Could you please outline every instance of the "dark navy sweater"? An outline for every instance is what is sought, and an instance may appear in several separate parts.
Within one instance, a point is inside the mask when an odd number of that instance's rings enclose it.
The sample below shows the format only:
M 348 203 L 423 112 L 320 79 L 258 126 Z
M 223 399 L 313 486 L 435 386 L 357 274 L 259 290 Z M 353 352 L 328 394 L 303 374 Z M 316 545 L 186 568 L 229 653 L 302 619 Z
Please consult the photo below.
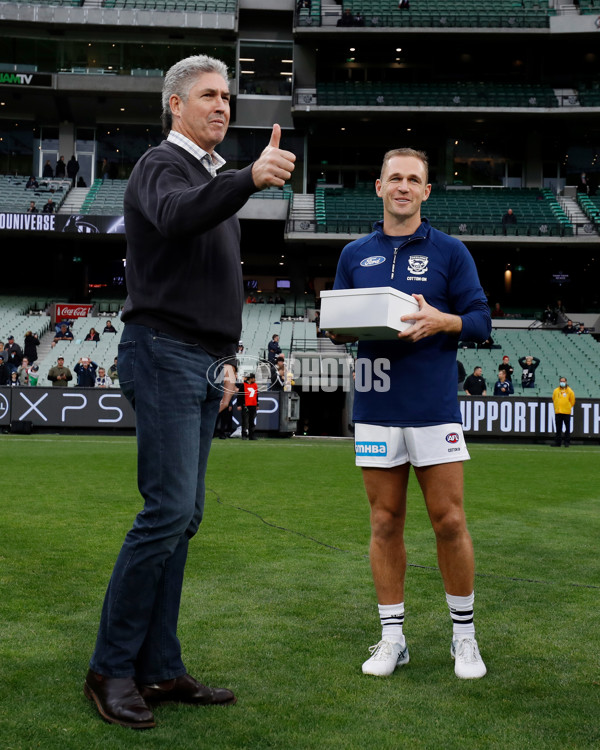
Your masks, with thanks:
M 236 213 L 257 189 L 252 181 L 251 165 L 239 171 L 226 171 L 213 179 L 196 158 L 175 144 L 166 141 L 147 151 L 135 165 L 129 180 L 124 199 L 127 246 L 126 276 L 128 295 L 122 314 L 123 322 L 146 325 L 186 341 L 199 344 L 212 355 L 221 357 L 234 355 L 240 337 L 243 300 L 243 287 L 240 260 L 240 228 Z
M 482 341 L 488 337 L 491 329 L 490 309 L 479 281 L 474 261 L 464 244 L 459 240 L 432 228 L 426 218 L 417 231 L 409 237 L 398 238 L 383 234 L 382 222 L 376 223 L 374 232 L 347 245 L 342 252 L 338 265 L 334 289 L 346 289 L 390 286 L 406 294 L 421 293 L 426 302 L 442 312 L 459 315 L 463 321 L 460 339 Z M 457 337 L 441 333 L 413 343 L 404 341 L 359 341 L 357 379 L 354 401 L 354 422 L 408 427 L 462 422 L 457 397 Z M 381 364 L 371 369 L 372 387 L 365 380 L 366 364 L 379 360 L 389 360 L 389 367 Z M 387 378 L 376 377 L 382 366 Z M 364 382 L 358 383 L 359 374 Z

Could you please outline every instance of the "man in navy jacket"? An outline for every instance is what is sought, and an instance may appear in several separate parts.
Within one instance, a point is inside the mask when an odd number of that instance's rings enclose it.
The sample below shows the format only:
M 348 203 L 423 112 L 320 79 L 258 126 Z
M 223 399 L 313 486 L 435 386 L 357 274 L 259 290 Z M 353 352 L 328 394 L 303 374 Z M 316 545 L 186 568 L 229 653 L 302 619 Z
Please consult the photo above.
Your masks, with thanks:
M 420 310 L 401 319 L 415 321 L 393 341 L 361 341 L 358 348 L 354 410 L 356 463 L 361 467 L 371 510 L 371 535 L 370 556 L 382 628 L 381 641 L 370 649 L 372 656 L 363 665 L 363 673 L 386 677 L 410 659 L 403 631 L 406 558 L 404 530 L 408 478 L 411 464 L 422 491 L 436 537 L 439 564 L 453 625 L 452 653 L 458 678 L 480 678 L 487 672 L 475 639 L 473 620 L 474 553 L 463 510 L 463 461 L 469 458 L 463 435 L 456 385 L 456 356 L 458 339 L 484 341 L 490 334 L 491 322 L 488 304 L 480 284 L 473 260 L 463 243 L 435 229 L 421 215 L 421 207 L 431 192 L 426 154 L 410 149 L 397 149 L 386 153 L 380 177 L 376 182 L 376 193 L 382 199 L 384 217 L 371 234 L 346 245 L 339 260 L 334 289 L 345 289 L 389 286 L 416 298 Z M 370 365 L 372 373 L 384 373 L 384 378 L 371 377 L 371 388 L 359 383 L 359 373 Z M 333 335 L 335 341 L 344 342 L 349 338 Z

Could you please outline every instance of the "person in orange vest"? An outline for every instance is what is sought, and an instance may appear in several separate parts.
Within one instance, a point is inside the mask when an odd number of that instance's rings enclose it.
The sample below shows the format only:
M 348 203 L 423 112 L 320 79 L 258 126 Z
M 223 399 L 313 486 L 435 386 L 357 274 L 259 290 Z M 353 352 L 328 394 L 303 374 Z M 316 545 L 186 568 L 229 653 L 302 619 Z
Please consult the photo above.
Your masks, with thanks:
M 257 440 L 254 434 L 256 415 L 258 408 L 258 387 L 257 387 L 254 373 L 250 373 L 245 379 L 244 386 L 244 397 L 245 403 L 242 410 L 242 439 Z
M 566 377 L 561 376 L 559 382 L 559 387 L 553 391 L 553 401 L 555 413 L 556 431 L 554 446 L 559 448 L 563 439 L 565 448 L 570 446 L 571 426 L 571 413 L 576 401 L 574 392 L 567 384 Z

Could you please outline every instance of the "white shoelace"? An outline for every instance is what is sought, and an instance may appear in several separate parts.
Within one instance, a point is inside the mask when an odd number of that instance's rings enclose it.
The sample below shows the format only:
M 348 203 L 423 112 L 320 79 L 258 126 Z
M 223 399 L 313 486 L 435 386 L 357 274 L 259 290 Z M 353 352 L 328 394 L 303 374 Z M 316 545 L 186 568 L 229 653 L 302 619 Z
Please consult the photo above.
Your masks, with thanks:
M 479 661 L 480 657 L 477 644 L 475 640 L 471 638 L 465 638 L 457 641 L 455 647 L 455 657 L 466 663 L 471 663 Z

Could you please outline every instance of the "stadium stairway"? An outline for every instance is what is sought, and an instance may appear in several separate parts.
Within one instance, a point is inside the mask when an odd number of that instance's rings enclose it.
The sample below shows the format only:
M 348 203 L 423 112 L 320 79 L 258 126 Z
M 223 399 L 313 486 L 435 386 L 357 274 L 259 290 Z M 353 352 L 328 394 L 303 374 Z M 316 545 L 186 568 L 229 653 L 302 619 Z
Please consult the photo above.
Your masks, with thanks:
M 75 214 L 79 213 L 82 205 L 88 193 L 89 188 L 78 188 L 76 187 L 71 189 L 57 213 L 64 214 Z
M 558 200 L 563 209 L 573 224 L 589 224 L 589 218 L 581 208 L 577 201 L 573 198 L 564 195 L 562 196 L 558 196 Z M 596 229 L 596 233 L 598 233 Z

